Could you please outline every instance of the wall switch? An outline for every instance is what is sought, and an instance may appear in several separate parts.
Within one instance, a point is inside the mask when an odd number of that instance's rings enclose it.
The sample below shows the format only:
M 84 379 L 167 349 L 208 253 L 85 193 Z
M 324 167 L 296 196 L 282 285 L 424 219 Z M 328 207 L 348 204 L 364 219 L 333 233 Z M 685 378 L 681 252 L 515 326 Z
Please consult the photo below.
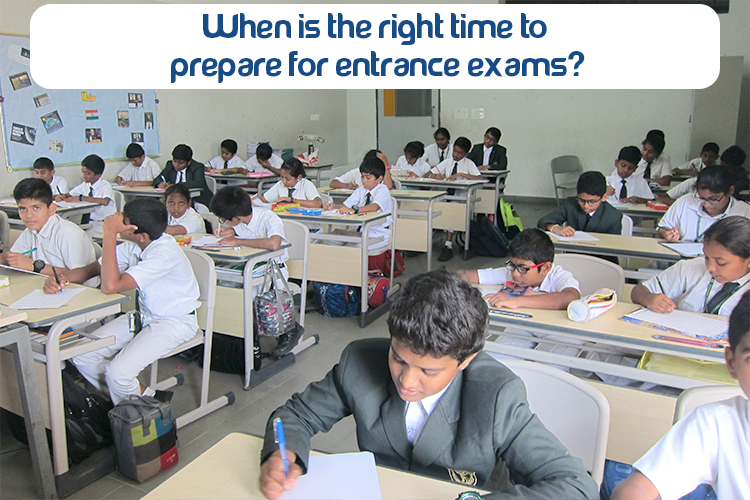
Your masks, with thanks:
M 454 111 L 454 119 L 468 119 L 468 108 L 455 108 Z
M 310 120 L 313 121 L 319 121 L 320 119 L 320 115 L 318 114 L 311 114 L 310 116 Z
M 471 119 L 474 120 L 480 120 L 484 119 L 485 113 L 485 112 L 484 108 L 472 108 L 471 111 Z

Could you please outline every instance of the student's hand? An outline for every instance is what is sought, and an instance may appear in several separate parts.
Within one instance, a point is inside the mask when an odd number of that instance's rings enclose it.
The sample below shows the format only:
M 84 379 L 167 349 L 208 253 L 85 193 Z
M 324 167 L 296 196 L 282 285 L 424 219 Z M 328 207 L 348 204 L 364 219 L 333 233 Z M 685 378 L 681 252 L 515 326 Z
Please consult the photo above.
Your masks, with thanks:
M 58 194 L 53 196 L 53 200 L 56 202 L 66 201 L 65 200 L 65 198 L 68 196 L 66 195 Z
M 668 297 L 662 293 L 660 294 L 650 294 L 650 296 L 646 298 L 644 305 L 650 310 L 654 312 L 661 313 L 668 313 L 674 311 L 676 307 L 675 303 Z
M 161 189 L 164 190 L 168 188 L 169 184 L 165 182 L 160 182 L 156 187 L 157 189 Z
M 138 230 L 138 227 L 134 225 L 125 225 L 123 217 L 123 213 L 117 212 L 113 214 L 106 217 L 103 222 L 103 230 L 104 234 L 118 234 L 124 231 L 131 230 Z
M 126 185 L 124 179 L 119 176 L 117 176 L 115 180 L 115 182 L 119 185 Z
M 675 242 L 679 241 L 680 237 L 679 229 L 677 227 L 673 227 L 666 231 L 663 238 L 669 242 Z
M 358 189 L 359 186 L 355 183 L 354 182 L 350 182 L 345 185 L 345 189 L 355 190 Z
M 138 181 L 126 181 L 121 184 L 127 187 L 136 187 L 136 182 Z
M 383 162 L 385 166 L 389 166 L 390 164 L 386 156 L 386 155 L 381 152 L 377 152 L 375 156 Z
M 501 307 L 512 308 L 517 308 L 522 305 L 517 302 L 518 297 L 512 297 L 502 292 L 496 292 L 498 293 L 488 295 L 484 297 L 489 303 L 493 307 L 497 308 Z
M 606 196 L 614 196 L 616 192 L 614 188 L 614 187 L 608 185 L 606 191 Z
M 275 452 L 261 465 L 261 473 L 259 482 L 260 490 L 265 497 L 270 500 L 275 500 L 281 497 L 284 492 L 295 487 L 298 479 L 302 475 L 302 470 L 296 463 L 296 454 L 287 450 L 287 458 L 289 465 L 289 476 L 285 477 L 283 469 L 283 464 L 279 450 Z
M 445 176 L 441 173 L 431 173 L 430 176 L 430 178 L 438 180 L 445 180 Z
M 236 234 L 233 228 L 229 227 L 229 228 L 225 227 L 221 227 L 218 232 L 218 237 L 236 236 Z
M 79 198 L 76 196 L 72 196 L 68 194 L 67 195 L 63 195 L 62 200 L 58 200 L 60 201 L 69 202 L 75 202 L 79 201 Z
M 415 172 L 411 171 L 410 170 L 406 178 L 409 179 L 413 179 L 418 178 L 418 176 Z
M 483 165 L 481 166 L 477 166 L 478 170 L 483 171 L 490 170 L 490 166 L 488 165 Z
M 8 265 L 15 268 L 29 271 L 33 271 L 33 259 L 29 256 L 14 252 L 8 252 L 7 257 Z
M 460 173 L 457 173 L 452 175 L 445 180 L 450 181 L 455 181 L 463 177 L 464 176 Z
M 629 197 L 625 198 L 621 198 L 618 200 L 620 204 L 621 203 L 625 204 L 628 203 L 633 204 L 637 203 L 635 197 Z
M 71 283 L 66 279 L 64 275 L 60 274 L 58 275 L 60 282 L 58 285 L 57 281 L 53 275 L 48 276 L 44 283 L 43 290 L 44 294 L 52 294 L 59 293 L 66 286 Z
M 566 237 L 570 237 L 575 235 L 575 229 L 569 226 L 562 226 L 556 225 L 551 228 L 550 232 L 557 235 Z
M 238 238 L 233 234 L 232 235 L 226 236 L 219 240 L 218 243 L 227 245 L 238 246 L 240 245 L 240 242 Z
M 351 208 L 344 206 L 337 210 L 339 213 L 347 215 L 352 214 L 354 214 L 354 210 Z
M 276 203 L 293 203 L 293 199 L 288 197 L 279 197 L 278 199 L 277 197 Z

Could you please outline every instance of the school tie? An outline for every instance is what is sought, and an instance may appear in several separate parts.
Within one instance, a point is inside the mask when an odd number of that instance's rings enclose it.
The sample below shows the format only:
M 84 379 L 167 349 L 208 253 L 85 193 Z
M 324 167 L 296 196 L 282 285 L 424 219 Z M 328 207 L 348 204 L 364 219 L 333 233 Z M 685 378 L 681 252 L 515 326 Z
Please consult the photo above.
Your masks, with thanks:
M 443 150 L 441 150 L 440 153 L 439 161 L 441 162 L 444 161 L 444 155 L 445 151 Z
M 728 298 L 739 288 L 740 284 L 736 282 L 727 282 L 722 288 L 708 303 L 706 307 L 705 313 L 712 314 L 719 314 L 719 311 Z
M 81 224 L 88 224 L 90 221 L 90 213 L 86 213 L 88 214 L 83 214 L 81 218 Z M 92 197 L 94 196 L 93 186 L 90 186 L 89 191 L 87 196 Z
M 651 178 L 651 166 L 652 162 L 647 162 L 647 166 L 644 172 L 644 178 L 649 179 Z
M 458 163 L 456 162 L 454 162 L 454 165 L 451 174 L 451 176 L 455 175 L 458 171 Z
M 365 198 L 365 205 L 369 205 L 371 202 L 371 194 L 368 192 L 367 191 Z
M 293 194 L 295 190 L 295 188 L 288 188 L 288 196 L 291 202 L 292 199 L 293 201 Z
M 176 183 L 184 182 L 184 170 L 183 170 L 178 173 L 178 177 Z
M 224 161 L 224 167 L 222 168 L 227 169 L 228 167 L 228 161 Z
M 626 179 L 622 179 L 620 184 L 622 184 L 619 196 L 620 200 L 628 197 L 626 181 Z

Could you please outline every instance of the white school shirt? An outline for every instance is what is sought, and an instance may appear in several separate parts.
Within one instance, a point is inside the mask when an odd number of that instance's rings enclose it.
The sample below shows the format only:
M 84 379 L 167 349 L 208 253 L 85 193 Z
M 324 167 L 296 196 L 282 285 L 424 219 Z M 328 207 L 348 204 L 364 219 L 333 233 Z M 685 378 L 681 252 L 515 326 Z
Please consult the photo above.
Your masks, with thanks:
M 699 484 L 710 483 L 719 500 L 737 500 L 750 498 L 750 403 L 741 395 L 727 400 L 700 406 L 678 421 L 634 466 L 650 480 L 664 499 L 677 499 L 694 490 Z
M 252 218 L 248 224 L 240 223 L 233 227 L 237 238 L 244 239 L 254 239 L 269 238 L 275 235 L 281 236 L 282 241 L 282 245 L 288 243 L 285 237 L 283 223 L 279 216 L 270 210 L 260 209 L 255 209 L 252 213 Z M 279 262 L 284 262 L 289 258 L 286 249 L 282 255 L 276 259 Z
M 424 160 L 432 167 L 436 166 L 442 161 L 446 159 L 452 159 L 452 154 L 453 146 L 449 143 L 445 150 L 440 150 L 435 142 L 425 147 L 425 152 L 422 158 Z M 443 160 L 440 160 L 441 152 L 443 156 Z
M 493 147 L 489 147 L 483 146 L 483 165 L 489 165 L 490 156 L 493 149 Z
M 697 181 L 697 177 L 692 177 L 683 181 L 676 186 L 667 191 L 667 195 L 671 198 L 676 200 L 686 194 L 694 192 L 694 187 Z
M 294 187 L 293 198 L 310 201 L 320 197 L 320 194 L 314 184 L 306 178 L 301 178 Z M 270 204 L 281 197 L 287 197 L 289 188 L 283 185 L 281 180 L 277 182 L 262 195 Z
M 694 193 L 689 193 L 679 198 L 675 203 L 671 205 L 659 223 L 658 227 L 669 229 L 676 226 L 679 230 L 681 241 L 702 241 L 704 232 L 716 222 L 726 217 L 737 215 L 750 218 L 750 205 L 731 197 L 728 205 L 724 212 L 714 217 L 709 216 L 703 209 L 701 201 L 696 198 Z
M 254 155 L 248 159 L 244 166 L 249 172 L 260 173 L 273 173 L 261 165 L 261 164 L 257 159 L 257 155 Z M 283 160 L 278 155 L 272 154 L 269 160 L 270 165 L 275 168 L 279 168 L 283 165 Z
M 137 167 L 130 163 L 123 168 L 118 175 L 120 177 L 125 181 L 152 181 L 157 177 L 158 177 L 162 169 L 159 166 L 156 161 L 146 156 L 140 167 Z
M 215 169 L 225 169 L 224 160 L 220 155 L 203 164 L 207 167 Z M 244 161 L 235 154 L 231 159 L 227 161 L 227 168 L 247 168 Z
M 53 195 L 64 194 L 68 193 L 69 189 L 67 180 L 59 176 L 54 175 L 50 184 L 50 187 L 53 193 Z
M 680 166 L 675 168 L 682 170 L 690 170 L 698 172 L 702 171 L 705 167 L 701 158 L 697 157 Z M 717 165 L 716 161 L 713 165 Z
M 438 393 L 416 402 L 407 402 L 405 408 L 405 425 L 407 434 L 407 438 L 412 445 L 416 442 L 428 418 L 438 403 L 442 396 L 451 384 L 449 383 L 445 388 Z
M 662 154 L 651 163 L 651 178 L 658 178 L 669 175 L 672 175 L 672 169 L 670 159 L 666 154 Z M 634 176 L 644 177 L 644 174 L 648 164 L 645 160 L 641 159 L 638 164 L 637 168 L 633 175 Z
M 642 176 L 637 176 L 633 174 L 626 178 L 625 182 L 627 189 L 627 197 L 631 197 L 635 196 L 649 200 L 655 198 L 648 184 Z M 622 185 L 622 178 L 615 172 L 608 177 L 607 178 L 607 183 L 615 189 L 615 195 L 608 197 L 608 200 L 619 201 L 619 196 Z
M 27 228 L 23 230 L 11 248 L 11 252 L 22 253 L 36 247 L 36 251 L 30 253 L 30 257 L 35 260 L 39 259 L 52 266 L 73 269 L 85 266 L 95 261 L 95 254 L 91 241 L 84 231 L 77 225 L 55 214 L 51 216 L 42 228 L 38 231 Z
M 383 241 L 367 245 L 369 249 L 375 249 L 384 247 L 390 244 L 392 217 L 389 215 L 384 222 L 370 227 L 368 238 L 383 237 Z M 370 191 L 371 198 L 370 203 L 376 203 L 379 207 L 378 212 L 383 212 L 392 213 L 392 203 L 389 189 L 381 182 Z M 344 205 L 351 208 L 355 205 L 360 207 L 365 205 L 367 191 L 363 186 L 356 190 L 344 201 Z
M 191 207 L 186 210 L 182 217 L 176 218 L 169 214 L 168 225 L 171 226 L 181 226 L 185 228 L 188 233 L 205 233 L 205 223 L 203 217 L 193 208 Z
M 409 165 L 404 154 L 398 158 L 395 166 L 393 166 L 392 171 L 392 176 L 394 171 L 411 171 L 420 177 L 430 171 L 431 167 L 426 161 L 419 157 L 413 165 Z
M 69 194 L 72 196 L 84 195 L 82 196 L 90 196 L 90 189 L 93 188 L 93 197 L 98 198 L 109 198 L 110 201 L 108 205 L 98 205 L 91 214 L 91 220 L 101 220 L 110 215 L 116 213 L 116 207 L 114 201 L 114 194 L 111 184 L 101 177 L 93 185 L 85 182 L 74 187 Z
M 580 285 L 571 272 L 565 270 L 559 265 L 554 264 L 545 277 L 540 286 L 531 288 L 532 291 L 539 292 L 553 293 L 560 292 L 567 288 L 574 288 L 580 292 Z M 478 270 L 479 282 L 481 284 L 503 285 L 509 281 L 513 281 L 512 274 L 506 267 L 500 268 L 490 268 Z
M 456 162 L 450 157 L 431 169 L 431 173 L 439 173 L 447 178 L 451 176 L 455 162 L 458 163 L 457 173 L 462 173 L 479 176 L 481 174 L 474 162 L 466 156 L 460 161 Z
M 186 255 L 171 235 L 163 233 L 161 237 L 153 241 L 142 251 L 134 242 L 126 241 L 116 246 L 117 261 L 121 273 L 128 273 L 136 282 L 141 314 L 153 318 L 186 316 L 200 307 L 199 296 L 199 288 L 191 266 Z
M 646 281 L 642 283 L 650 292 L 656 294 L 663 293 L 675 302 L 677 309 L 687 311 L 703 313 L 710 300 L 723 288 L 722 284 L 714 281 L 705 266 L 705 261 L 702 256 L 687 260 L 682 260 Z M 723 304 L 719 310 L 719 314 L 728 316 L 739 302 L 742 296 L 749 289 L 750 272 L 736 281 L 741 285 Z
M 351 183 L 355 183 L 359 187 L 363 187 L 361 176 L 361 173 L 358 167 L 353 169 L 352 169 L 334 179 L 338 181 L 346 184 Z

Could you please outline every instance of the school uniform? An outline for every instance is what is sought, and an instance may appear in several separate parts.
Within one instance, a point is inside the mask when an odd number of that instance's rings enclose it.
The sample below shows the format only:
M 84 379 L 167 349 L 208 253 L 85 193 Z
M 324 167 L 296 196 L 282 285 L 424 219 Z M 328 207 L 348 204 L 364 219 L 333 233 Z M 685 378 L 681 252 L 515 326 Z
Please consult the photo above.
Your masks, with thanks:
M 432 143 L 425 147 L 425 152 L 423 156 L 422 155 L 422 160 L 426 161 L 431 167 L 435 166 L 446 159 L 452 158 L 452 154 L 453 146 L 449 143 L 446 148 L 441 150 L 436 143 Z
M 673 204 L 669 208 L 659 223 L 657 227 L 668 229 L 678 227 L 681 241 L 702 241 L 704 232 L 716 222 L 726 217 L 737 215 L 750 218 L 750 205 L 731 197 L 724 212 L 714 217 L 709 216 L 703 209 L 702 202 L 692 194 L 686 194 L 681 197 Z
M 361 207 L 369 204 L 376 203 L 379 207 L 377 212 L 384 212 L 391 213 L 393 208 L 389 189 L 381 182 L 374 187 L 370 192 L 363 187 L 357 188 L 344 202 L 345 206 L 351 208 L 355 206 Z M 390 245 L 392 217 L 389 215 L 384 222 L 370 227 L 369 231 L 368 238 L 374 238 L 382 236 L 383 240 L 378 242 L 369 244 L 368 249 L 376 249 L 385 247 Z
M 670 159 L 667 155 L 662 154 L 657 158 L 651 162 L 649 170 L 649 162 L 642 159 L 639 162 L 636 170 L 633 175 L 643 178 L 655 179 L 670 175 L 672 175 L 672 169 Z M 649 175 L 644 175 L 650 173 Z
M 545 231 L 547 224 L 556 224 L 561 226 L 565 223 L 577 231 L 582 231 L 609 234 L 621 234 L 622 228 L 622 213 L 614 207 L 606 202 L 602 202 L 599 206 L 596 211 L 590 214 L 586 214 L 577 201 L 577 197 L 573 196 L 565 199 L 563 205 L 539 219 L 537 227 Z
M 259 209 L 253 211 L 252 217 L 249 223 L 239 223 L 233 227 L 236 237 L 242 239 L 256 239 L 269 238 L 276 235 L 280 236 L 282 240 L 282 244 L 287 244 L 288 242 L 285 237 L 282 220 L 275 213 L 270 210 Z M 288 260 L 288 254 L 286 249 L 283 254 L 275 260 L 280 263 Z
M 183 183 L 186 188 L 191 189 L 197 188 L 201 190 L 200 195 L 192 199 L 208 207 L 213 196 L 206 183 L 204 167 L 201 163 L 193 159 L 189 165 L 184 169 L 180 171 L 176 171 L 171 160 L 167 162 L 165 167 L 153 181 L 152 185 L 155 187 L 165 181 L 169 184 Z
M 239 168 L 245 168 L 245 162 L 235 154 L 230 160 L 226 161 L 220 156 L 218 156 L 205 163 L 206 167 L 214 169 Z
M 190 207 L 186 211 L 181 217 L 176 218 L 169 214 L 168 225 L 171 226 L 181 226 L 185 228 L 188 233 L 205 233 L 205 222 L 203 218 L 194 208 Z
M 479 176 L 481 174 L 474 162 L 466 156 L 458 162 L 454 161 L 452 157 L 442 162 L 430 170 L 430 172 L 442 174 L 446 179 L 455 173 L 461 173 Z
M 254 155 L 248 159 L 244 166 L 249 172 L 260 173 L 272 173 L 271 171 L 266 169 L 257 159 L 257 155 Z M 283 162 L 282 158 L 276 154 L 272 154 L 269 160 L 271 166 L 278 169 L 282 166 Z
M 195 335 L 198 327 L 195 311 L 199 306 L 199 288 L 188 259 L 173 237 L 165 233 L 142 250 L 134 242 L 126 241 L 116 247 L 116 257 L 120 271 L 129 274 L 137 284 L 137 299 L 143 325 L 142 331 L 136 335 L 130 332 L 128 315 L 123 315 L 94 331 L 93 335 L 101 338 L 109 336 L 115 336 L 114 345 L 72 358 L 73 363 L 87 380 L 100 390 L 107 386 L 114 403 L 118 403 L 132 394 L 140 395 L 141 391 L 137 376 L 143 369 Z
M 671 198 L 676 200 L 688 193 L 695 193 L 695 186 L 697 181 L 697 177 L 692 177 L 683 181 L 676 186 L 667 191 L 666 195 Z
M 87 230 L 87 234 L 91 235 L 103 233 L 103 220 L 108 216 L 116 213 L 116 209 L 113 190 L 111 184 L 102 177 L 93 184 L 84 182 L 76 186 L 70 190 L 69 195 L 75 197 L 80 195 L 98 198 L 107 198 L 110 200 L 108 205 L 97 205 L 93 212 L 90 214 L 91 228 Z
M 396 171 L 413 172 L 420 177 L 429 172 L 431 168 L 430 164 L 421 158 L 419 158 L 415 161 L 414 165 L 410 165 L 407 161 L 405 155 L 401 155 L 398 159 L 395 166 L 392 167 L 391 172 L 392 177 Z
M 281 180 L 276 183 L 263 194 L 263 198 L 268 202 L 271 203 L 282 197 L 289 197 L 304 200 L 313 200 L 321 196 L 316 187 L 310 180 L 303 178 L 298 180 L 295 186 L 291 188 L 286 187 Z M 291 189 L 291 195 L 289 194 Z
M 648 184 L 642 176 L 631 175 L 624 179 L 619 176 L 616 171 L 606 178 L 608 185 L 614 188 L 615 194 L 607 198 L 618 203 L 622 193 L 623 184 L 626 188 L 627 197 L 638 197 L 650 200 L 655 198 Z
M 278 449 L 273 433 L 273 419 L 282 418 L 288 451 L 296 453 L 303 470 L 307 469 L 311 437 L 318 432 L 326 432 L 342 419 L 353 414 L 359 450 L 372 452 L 378 465 L 466 485 L 468 489 L 485 487 L 496 464 L 501 460 L 508 467 L 513 484 L 505 492 L 482 495 L 489 500 L 497 500 L 511 496 L 522 498 L 563 498 L 567 500 L 597 497 L 597 485 L 587 473 L 580 459 L 573 457 L 529 409 L 523 383 L 514 373 L 481 351 L 464 370 L 459 371 L 437 402 L 412 446 L 407 433 L 407 404 L 399 395 L 388 368 L 389 338 L 355 340 L 345 348 L 337 365 L 320 381 L 312 383 L 301 393 L 296 394 L 268 418 L 261 461 Z
M 159 176 L 161 169 L 156 161 L 146 156 L 139 168 L 130 163 L 123 168 L 118 175 L 124 181 L 152 181 Z
M 478 166 L 489 165 L 492 170 L 503 170 L 507 169 L 507 152 L 506 148 L 500 145 L 496 145 L 492 148 L 486 148 L 482 142 L 478 144 L 475 144 L 467 156 L 471 160 Z
M 354 183 L 359 187 L 363 186 L 361 177 L 361 173 L 358 166 L 337 177 L 334 179 L 340 182 L 345 184 Z
M 702 159 L 699 156 L 678 167 L 675 169 L 686 171 L 700 172 L 706 167 L 703 163 Z M 717 163 L 713 163 L 716 165 Z
M 540 292 L 553 293 L 560 292 L 567 288 L 574 288 L 580 292 L 580 286 L 578 281 L 574 278 L 573 274 L 558 265 L 553 265 L 540 285 L 536 287 L 531 287 L 531 291 Z M 479 282 L 481 284 L 504 285 L 507 281 L 513 281 L 512 274 L 506 267 L 500 268 L 487 268 L 478 270 Z
M 662 498 L 679 498 L 693 491 L 698 485 L 706 483 L 711 485 L 719 500 L 733 500 L 750 498 L 750 427 L 750 402 L 741 395 L 727 400 L 700 406 L 677 422 L 634 466 L 652 482 Z
M 50 187 L 52 191 L 53 195 L 62 195 L 68 193 L 69 187 L 67 180 L 60 176 L 54 175 L 50 184 Z

